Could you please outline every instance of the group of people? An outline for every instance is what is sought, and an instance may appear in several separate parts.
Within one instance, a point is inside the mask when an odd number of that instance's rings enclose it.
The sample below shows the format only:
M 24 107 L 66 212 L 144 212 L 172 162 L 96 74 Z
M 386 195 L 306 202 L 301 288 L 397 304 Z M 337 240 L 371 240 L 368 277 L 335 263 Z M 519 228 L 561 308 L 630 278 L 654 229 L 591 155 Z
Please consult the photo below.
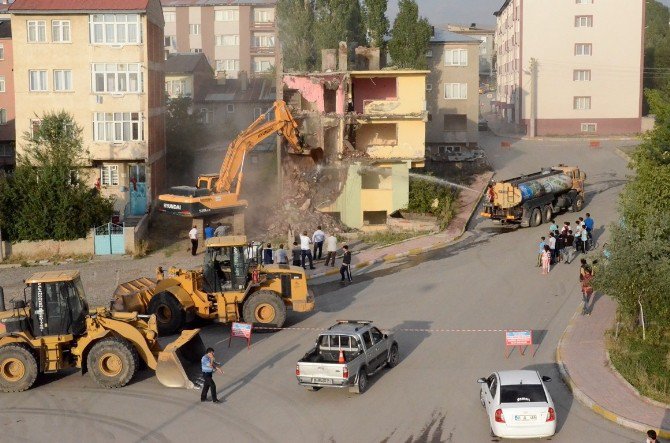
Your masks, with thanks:
M 209 224 L 206 225 L 203 231 L 205 241 L 206 239 L 213 237 L 218 237 L 225 236 L 228 230 L 228 226 L 218 223 L 216 229 Z M 194 224 L 192 228 L 189 232 L 189 237 L 191 244 L 191 248 L 190 248 L 192 256 L 195 256 L 197 253 L 199 236 L 197 227 Z
M 561 262 L 569 264 L 574 260 L 575 254 L 579 252 L 585 253 L 592 247 L 594 222 L 589 213 L 586 213 L 586 218 L 580 217 L 575 221 L 574 229 L 571 223 L 566 221 L 560 229 L 554 220 L 551 220 L 548 237 L 542 236 L 539 245 L 537 266 L 542 268 L 542 274 L 548 274 L 552 265 Z
M 324 266 L 328 266 L 335 267 L 336 258 L 338 249 L 337 237 L 332 233 L 327 234 L 323 231 L 321 226 L 318 226 L 310 238 L 305 230 L 293 243 L 291 251 L 291 264 L 294 266 L 300 266 L 307 270 L 308 263 L 311 270 L 315 270 L 314 261 L 323 259 L 323 251 L 325 243 L 325 261 Z M 263 264 L 270 264 L 274 263 L 288 265 L 289 263 L 289 256 L 282 243 L 277 250 L 273 249 L 271 243 L 268 243 L 263 252 Z M 340 267 L 341 281 L 352 281 L 351 272 L 351 254 L 348 245 L 343 245 L 342 263 Z

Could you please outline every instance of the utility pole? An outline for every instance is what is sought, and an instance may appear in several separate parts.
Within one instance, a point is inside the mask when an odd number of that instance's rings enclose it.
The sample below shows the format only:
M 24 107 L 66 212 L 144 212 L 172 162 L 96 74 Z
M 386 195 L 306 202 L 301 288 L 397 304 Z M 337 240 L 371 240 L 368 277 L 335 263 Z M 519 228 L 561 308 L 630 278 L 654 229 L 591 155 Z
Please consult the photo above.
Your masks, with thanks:
M 537 60 L 531 57 L 530 62 L 531 85 L 530 90 L 530 137 L 532 138 L 536 137 L 537 102 Z
M 276 68 L 275 70 L 276 74 L 275 84 L 276 95 L 275 100 L 283 100 L 283 57 L 281 45 L 279 39 L 275 39 Z M 276 140 L 277 182 L 278 198 L 281 198 L 283 185 L 283 173 L 281 156 L 282 154 L 282 143 L 283 141 L 282 136 L 277 135 Z

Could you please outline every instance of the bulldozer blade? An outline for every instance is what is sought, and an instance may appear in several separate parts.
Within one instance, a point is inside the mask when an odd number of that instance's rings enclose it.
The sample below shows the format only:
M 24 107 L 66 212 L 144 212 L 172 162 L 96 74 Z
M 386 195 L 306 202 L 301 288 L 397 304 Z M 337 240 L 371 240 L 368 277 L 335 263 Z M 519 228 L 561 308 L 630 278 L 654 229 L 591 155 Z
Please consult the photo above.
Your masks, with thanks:
M 197 379 L 201 371 L 200 361 L 205 352 L 205 347 L 199 334 L 200 329 L 184 330 L 178 339 L 166 346 L 164 350 L 160 352 L 157 359 L 156 376 L 161 384 L 168 387 L 194 389 L 197 385 L 192 381 Z

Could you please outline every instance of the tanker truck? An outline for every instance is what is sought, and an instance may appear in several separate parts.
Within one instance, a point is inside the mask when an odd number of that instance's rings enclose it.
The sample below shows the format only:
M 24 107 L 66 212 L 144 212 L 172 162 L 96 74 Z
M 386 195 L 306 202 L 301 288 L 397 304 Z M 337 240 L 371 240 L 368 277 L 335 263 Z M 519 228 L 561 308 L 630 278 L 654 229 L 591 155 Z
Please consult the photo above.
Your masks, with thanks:
M 483 210 L 480 216 L 498 221 L 504 224 L 519 224 L 523 227 L 534 227 L 551 220 L 555 214 L 567 210 L 574 212 L 582 211 L 584 204 L 584 182 L 587 176 L 577 167 L 560 164 L 559 165 L 530 174 L 498 182 L 492 181 L 487 188 Z

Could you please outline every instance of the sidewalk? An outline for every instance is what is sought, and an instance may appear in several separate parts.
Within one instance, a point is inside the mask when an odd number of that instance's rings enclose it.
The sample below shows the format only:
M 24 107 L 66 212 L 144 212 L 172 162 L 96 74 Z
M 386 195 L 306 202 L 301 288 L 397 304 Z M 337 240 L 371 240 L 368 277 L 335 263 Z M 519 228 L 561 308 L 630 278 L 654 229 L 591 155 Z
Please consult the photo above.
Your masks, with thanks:
M 389 246 L 369 249 L 357 254 L 352 257 L 352 270 L 361 269 L 376 264 L 396 260 L 403 257 L 416 255 L 441 248 L 458 239 L 463 235 L 470 219 L 477 208 L 482 195 L 494 173 L 490 172 L 479 176 L 469 187 L 480 192 L 462 191 L 459 196 L 458 207 L 458 213 L 447 229 L 441 232 L 412 239 Z M 319 262 L 315 270 L 307 270 L 308 279 L 339 274 L 339 265 L 340 261 L 338 257 L 338 265 L 332 268 L 327 268 Z
M 656 429 L 662 438 L 670 438 L 670 409 L 664 407 L 659 403 L 645 400 L 615 371 L 610 366 L 605 345 L 605 332 L 614 325 L 617 303 L 604 295 L 595 304 L 591 316 L 580 316 L 581 307 L 569 323 L 558 345 L 557 352 L 557 361 L 561 375 L 577 400 L 598 414 L 621 425 L 644 433 L 649 429 Z

